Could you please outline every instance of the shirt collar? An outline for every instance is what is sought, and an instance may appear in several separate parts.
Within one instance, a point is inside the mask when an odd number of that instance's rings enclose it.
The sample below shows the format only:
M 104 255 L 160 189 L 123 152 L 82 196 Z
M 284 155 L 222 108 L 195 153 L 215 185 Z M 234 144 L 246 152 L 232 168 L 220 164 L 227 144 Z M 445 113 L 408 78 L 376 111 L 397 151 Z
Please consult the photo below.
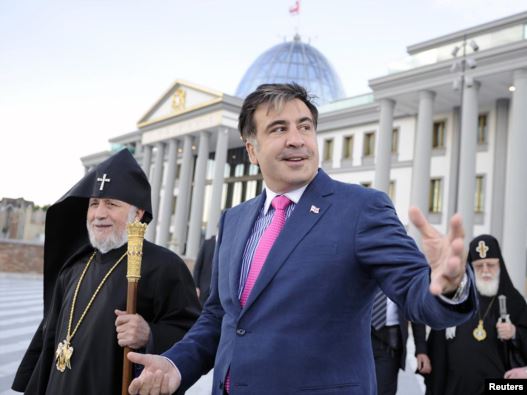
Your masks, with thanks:
M 298 203 L 305 190 L 309 184 L 306 185 L 298 189 L 282 194 L 289 199 L 295 204 Z M 265 187 L 266 195 L 266 199 L 264 205 L 264 214 L 267 214 L 272 201 L 275 196 L 280 195 L 270 190 L 266 185 Z

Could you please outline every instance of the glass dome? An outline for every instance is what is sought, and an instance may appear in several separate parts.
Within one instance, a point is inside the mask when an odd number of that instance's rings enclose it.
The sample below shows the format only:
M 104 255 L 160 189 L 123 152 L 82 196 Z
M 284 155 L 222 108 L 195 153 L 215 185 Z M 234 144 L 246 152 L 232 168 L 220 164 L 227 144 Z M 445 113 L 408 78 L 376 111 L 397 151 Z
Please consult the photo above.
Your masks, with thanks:
M 316 104 L 321 105 L 346 97 L 340 79 L 329 62 L 322 53 L 309 44 L 302 42 L 298 33 L 292 41 L 276 45 L 260 55 L 247 71 L 238 86 L 235 94 L 239 97 L 244 98 L 262 83 L 284 83 L 295 82 L 305 87 L 309 93 L 317 97 Z

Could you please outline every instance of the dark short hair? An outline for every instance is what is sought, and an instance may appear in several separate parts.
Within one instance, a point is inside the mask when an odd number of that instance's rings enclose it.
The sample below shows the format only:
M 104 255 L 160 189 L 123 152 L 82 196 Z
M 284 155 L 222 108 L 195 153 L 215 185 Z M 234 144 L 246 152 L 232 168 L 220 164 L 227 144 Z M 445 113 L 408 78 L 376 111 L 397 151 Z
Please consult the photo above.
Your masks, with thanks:
M 241 136 L 244 141 L 256 135 L 256 126 L 254 120 L 254 114 L 259 105 L 269 103 L 272 109 L 280 110 L 284 103 L 296 99 L 301 100 L 309 109 L 313 118 L 315 129 L 318 121 L 318 111 L 316 107 L 313 103 L 314 96 L 308 94 L 305 88 L 295 83 L 288 83 L 286 84 L 263 84 L 257 87 L 257 89 L 246 97 L 242 106 L 239 118 L 238 128 Z

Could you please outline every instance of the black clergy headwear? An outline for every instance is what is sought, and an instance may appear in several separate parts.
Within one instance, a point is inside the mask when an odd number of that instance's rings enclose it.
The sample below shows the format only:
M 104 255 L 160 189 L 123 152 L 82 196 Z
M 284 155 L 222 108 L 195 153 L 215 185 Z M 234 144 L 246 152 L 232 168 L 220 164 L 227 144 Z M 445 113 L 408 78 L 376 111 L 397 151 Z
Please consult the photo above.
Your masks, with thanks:
M 498 291 L 498 295 L 502 294 L 509 295 L 513 292 L 517 292 L 514 287 L 507 270 L 498 241 L 494 236 L 484 234 L 476 237 L 469 243 L 469 251 L 467 261 L 472 267 L 472 262 L 482 259 L 493 258 L 499 259 L 500 269 L 500 279 Z
M 47 210 L 45 228 L 44 259 L 44 314 L 46 314 L 50 303 L 56 278 L 67 260 L 78 251 L 89 244 L 89 239 L 86 225 L 89 197 L 118 199 L 145 211 L 142 221 L 148 223 L 152 220 L 151 195 L 151 188 L 146 175 L 132 155 L 126 148 L 102 162 L 89 172 L 62 197 Z
M 151 195 L 151 187 L 145 174 L 135 159 L 127 149 L 123 149 L 96 166 L 93 170 L 89 172 L 72 188 L 59 201 L 69 197 L 75 197 L 88 198 L 92 197 L 117 199 L 137 207 L 146 211 L 142 221 L 148 223 L 152 220 Z
M 471 262 L 481 259 L 494 258 L 498 258 L 502 261 L 501 251 L 497 240 L 493 236 L 489 235 L 480 235 L 475 238 L 470 242 L 469 249 L 469 255 L 468 259 Z

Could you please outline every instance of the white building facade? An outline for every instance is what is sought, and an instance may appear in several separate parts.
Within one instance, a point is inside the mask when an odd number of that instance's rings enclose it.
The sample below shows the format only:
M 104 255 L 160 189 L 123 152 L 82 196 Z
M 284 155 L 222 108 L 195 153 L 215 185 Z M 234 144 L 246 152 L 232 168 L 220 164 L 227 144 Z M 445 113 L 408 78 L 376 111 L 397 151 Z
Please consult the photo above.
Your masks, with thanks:
M 321 106 L 318 130 L 321 167 L 337 180 L 374 187 L 389 194 L 404 225 L 408 224 L 407 212 L 411 205 L 419 207 L 440 231 L 446 231 L 449 218 L 457 211 L 463 216 L 467 241 L 478 234 L 490 233 L 500 240 L 508 269 L 515 286 L 525 294 L 527 255 L 527 155 L 527 13 L 525 12 L 408 47 L 408 60 L 392 66 L 390 74 L 368 81 L 373 93 L 333 101 Z M 257 167 L 249 163 L 237 130 L 237 120 L 243 99 L 177 80 L 140 120 L 136 131 L 110 139 L 110 143 L 118 147 L 128 147 L 142 165 L 151 182 L 155 222 L 149 228 L 147 237 L 191 259 L 196 257 L 202 238 L 214 235 L 221 211 L 253 197 L 262 190 L 262 179 Z M 113 153 L 109 151 L 83 157 L 82 161 L 87 171 Z M 418 238 L 411 226 L 408 232 Z

